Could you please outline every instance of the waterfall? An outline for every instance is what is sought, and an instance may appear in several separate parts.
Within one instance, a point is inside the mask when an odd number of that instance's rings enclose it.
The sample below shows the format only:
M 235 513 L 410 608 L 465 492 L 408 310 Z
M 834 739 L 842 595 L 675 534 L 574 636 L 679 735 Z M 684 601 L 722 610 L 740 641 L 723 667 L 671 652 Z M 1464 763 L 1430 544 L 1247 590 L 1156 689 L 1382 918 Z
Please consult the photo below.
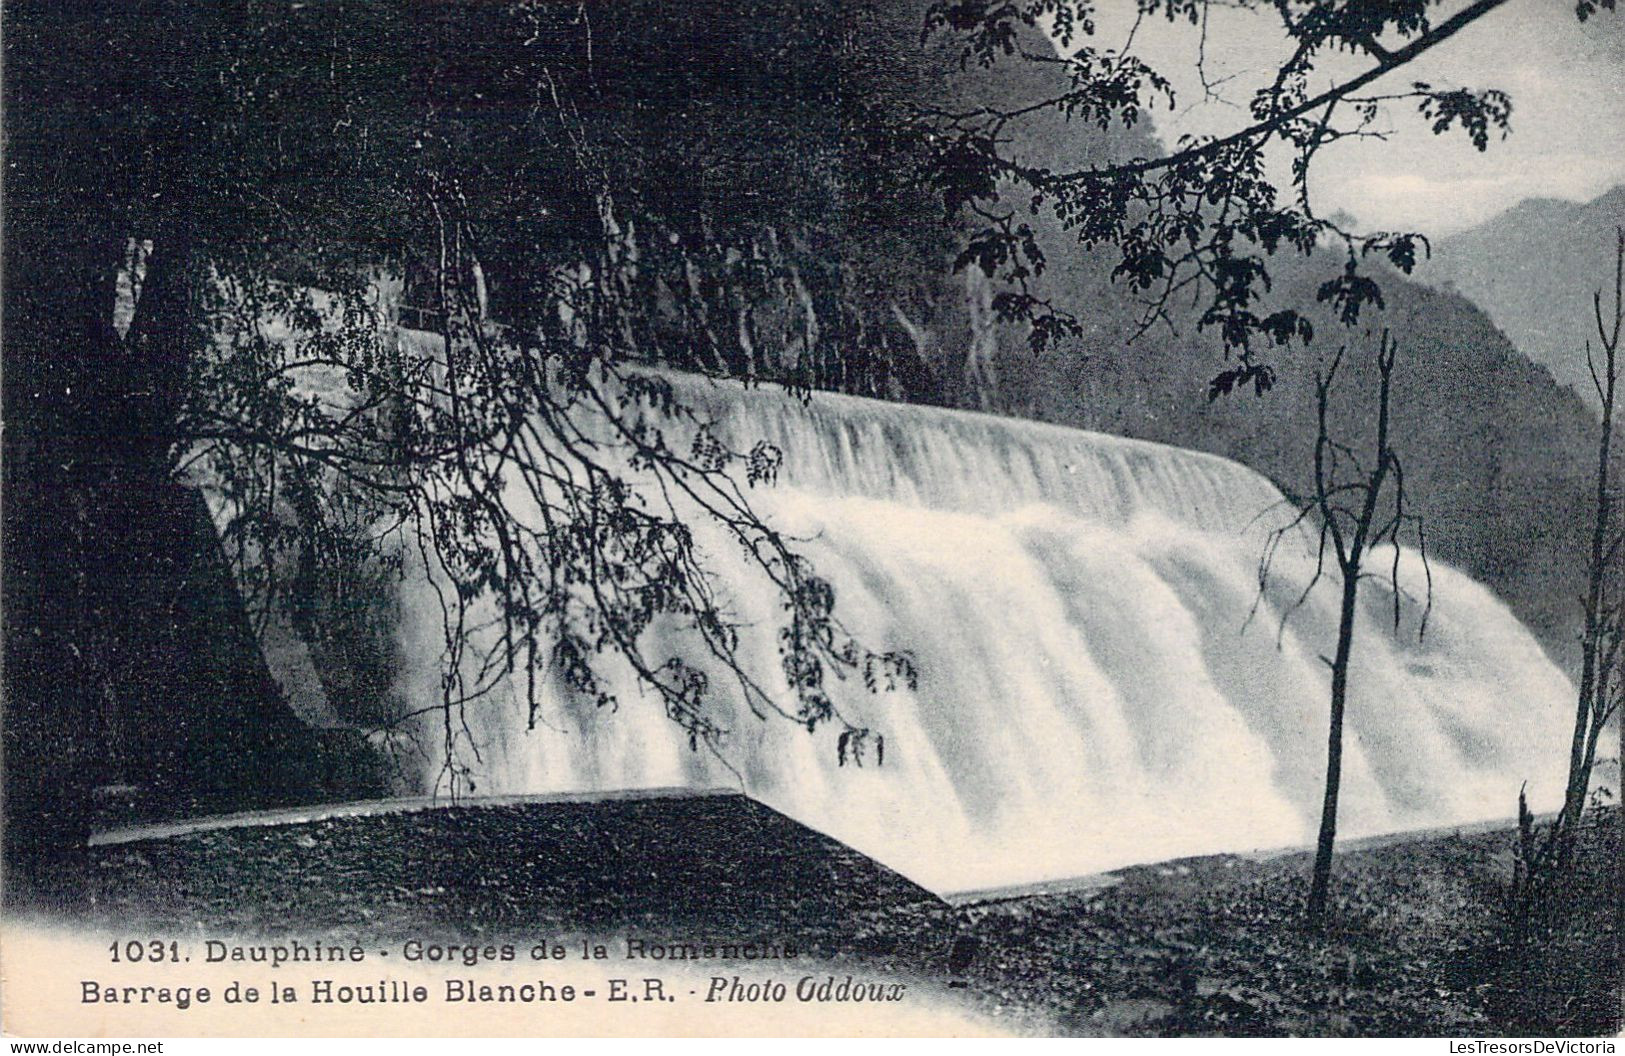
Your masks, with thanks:
M 665 786 L 735 787 L 942 893 L 1023 884 L 1186 855 L 1310 844 L 1318 819 L 1325 757 L 1330 653 L 1336 636 L 1337 584 L 1330 577 L 1281 623 L 1314 572 L 1308 536 L 1283 544 L 1261 599 L 1258 564 L 1269 531 L 1289 515 L 1278 492 L 1264 477 L 1221 457 L 1043 424 L 821 394 L 806 403 L 778 392 L 674 376 L 679 397 L 740 449 L 766 439 L 785 453 L 778 483 L 752 491 L 753 502 L 834 585 L 842 622 L 872 649 L 911 649 L 920 671 L 917 688 L 871 695 L 855 684 L 839 697 L 848 718 L 885 735 L 884 765 L 838 766 L 834 732 L 756 716 L 734 701 L 723 762 L 690 746 L 653 698 L 622 679 L 618 709 L 602 709 L 549 685 L 535 729 L 527 729 L 521 689 L 472 704 L 467 720 L 482 754 L 476 777 L 480 794 L 586 791 Z M 1525 781 L 1536 810 L 1560 802 L 1571 684 L 1488 589 L 1434 561 L 1432 610 L 1420 641 L 1416 599 L 1404 599 L 1402 627 L 1393 629 L 1392 596 L 1379 581 L 1364 587 L 1346 730 L 1341 835 L 1352 837 L 1507 817 Z M 731 611 L 749 624 L 739 654 L 773 686 L 779 601 L 749 576 L 735 545 L 701 529 L 699 537 Z M 439 692 L 440 612 L 422 577 L 404 586 L 397 695 L 420 706 Z M 1420 558 L 1400 553 L 1401 583 L 1423 590 Z

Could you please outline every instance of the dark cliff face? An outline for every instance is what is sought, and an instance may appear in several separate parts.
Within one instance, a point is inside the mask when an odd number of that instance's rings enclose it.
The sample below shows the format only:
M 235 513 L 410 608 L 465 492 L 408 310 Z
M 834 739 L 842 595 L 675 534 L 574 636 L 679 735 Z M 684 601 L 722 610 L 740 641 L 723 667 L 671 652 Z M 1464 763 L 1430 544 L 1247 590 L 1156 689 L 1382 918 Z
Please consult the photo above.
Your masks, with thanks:
M 964 328 L 964 296 L 945 268 L 952 249 L 951 228 L 914 177 L 916 148 L 897 134 L 907 109 L 931 81 L 929 55 L 918 46 L 921 14 L 904 15 L 905 6 L 792 0 L 676 5 L 636 0 L 592 13 L 590 63 L 580 40 L 558 44 L 571 58 L 561 91 L 589 141 L 608 158 L 609 187 L 579 189 L 573 208 L 578 247 L 611 233 L 603 264 L 631 311 L 623 326 L 639 356 L 689 369 L 780 379 L 878 396 L 940 399 L 931 357 L 953 345 L 922 334 Z M 496 245 L 492 282 L 495 311 L 518 317 L 542 294 L 533 245 Z
M 570 63 L 560 79 L 567 104 L 592 142 L 607 152 L 613 188 L 562 193 L 553 231 L 512 238 L 494 211 L 486 238 L 495 261 L 488 269 L 495 312 L 522 319 L 526 306 L 545 300 L 537 242 L 551 243 L 555 267 L 607 227 L 614 243 L 603 266 L 633 309 L 623 326 L 641 356 L 689 369 L 778 379 L 884 398 L 990 406 L 992 358 L 1025 344 L 1025 333 L 993 324 L 990 287 L 976 274 L 955 273 L 952 263 L 968 226 L 946 213 L 923 167 L 925 145 L 912 125 L 922 108 L 961 109 L 1042 98 L 1065 81 L 1053 68 L 1014 59 L 989 69 L 962 68 L 957 51 L 941 39 L 922 40 L 924 0 L 767 0 L 673 5 L 641 0 L 592 13 L 590 65 L 581 40 L 554 42 Z M 1143 136 L 1093 133 L 1042 123 L 1021 132 L 1020 154 L 1031 161 L 1086 160 L 1147 149 Z M 549 188 L 570 190 L 564 159 L 543 179 Z

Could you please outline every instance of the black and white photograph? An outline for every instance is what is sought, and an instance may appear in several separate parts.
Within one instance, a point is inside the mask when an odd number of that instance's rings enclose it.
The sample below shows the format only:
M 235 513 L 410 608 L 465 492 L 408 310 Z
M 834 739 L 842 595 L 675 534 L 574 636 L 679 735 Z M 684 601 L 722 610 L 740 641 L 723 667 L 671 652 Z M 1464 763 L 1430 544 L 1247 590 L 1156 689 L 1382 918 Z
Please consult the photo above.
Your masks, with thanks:
M 1 1032 L 12 1038 L 823 1036 L 1558 1039 L 1526 1052 L 1611 1052 L 1622 1028 L 1621 714 L 1625 693 L 1625 15 L 1613 0 L 3 0 L 3 287 Z

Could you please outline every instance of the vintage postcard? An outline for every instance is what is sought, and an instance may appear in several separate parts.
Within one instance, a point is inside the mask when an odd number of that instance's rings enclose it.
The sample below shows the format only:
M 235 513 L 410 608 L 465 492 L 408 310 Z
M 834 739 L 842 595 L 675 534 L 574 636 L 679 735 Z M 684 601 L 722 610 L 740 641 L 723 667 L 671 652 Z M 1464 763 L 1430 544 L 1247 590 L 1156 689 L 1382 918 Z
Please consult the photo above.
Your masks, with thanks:
M 4 0 L 4 917 L 0 927 L 0 1030 L 24 1038 L 760 1035 L 1544 1038 L 1570 1052 L 1610 1052 L 1621 1027 L 1620 713 L 1625 694 L 1625 388 L 1619 347 L 1625 243 L 1625 17 L 1611 0 L 308 0 Z

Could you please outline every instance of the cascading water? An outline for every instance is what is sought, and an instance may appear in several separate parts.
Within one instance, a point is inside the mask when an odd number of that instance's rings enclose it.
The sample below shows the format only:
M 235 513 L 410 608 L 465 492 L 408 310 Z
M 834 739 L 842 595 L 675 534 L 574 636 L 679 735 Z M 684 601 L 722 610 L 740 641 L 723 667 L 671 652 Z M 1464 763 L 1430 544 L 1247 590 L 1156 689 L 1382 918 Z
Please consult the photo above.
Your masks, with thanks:
M 527 730 L 521 692 L 472 704 L 467 718 L 482 757 L 476 776 L 480 793 L 534 793 L 667 786 L 734 786 L 942 893 L 1014 885 L 1179 856 L 1310 843 L 1318 817 L 1324 768 L 1330 651 L 1336 635 L 1336 583 L 1329 578 L 1280 626 L 1314 571 L 1308 536 L 1281 546 L 1257 614 L 1259 558 L 1269 533 L 1287 515 L 1277 490 L 1257 473 L 1215 456 L 1040 424 L 821 394 L 806 405 L 781 393 L 675 377 L 679 399 L 715 422 L 715 433 L 743 449 L 764 438 L 786 455 L 778 484 L 752 491 L 752 501 L 835 586 L 842 622 L 870 648 L 912 650 L 919 669 L 918 688 L 871 695 L 856 685 L 840 699 L 845 714 L 885 735 L 884 765 L 838 766 L 833 733 L 755 717 L 736 700 L 723 764 L 688 741 L 628 676 L 616 687 L 620 708 L 603 710 L 549 685 L 535 730 Z M 1359 836 L 1508 816 L 1525 781 L 1536 810 L 1559 802 L 1572 687 L 1515 619 L 1483 586 L 1434 562 L 1432 611 L 1420 643 L 1412 601 L 1396 634 L 1390 593 L 1377 581 L 1366 586 L 1351 682 L 1340 833 Z M 732 611 L 751 626 L 739 648 L 744 663 L 774 686 L 779 599 L 757 586 L 731 542 L 698 533 Z M 406 583 L 398 694 L 420 704 L 439 695 L 440 611 L 426 580 Z M 1421 561 L 1403 553 L 1401 582 L 1422 590 Z

